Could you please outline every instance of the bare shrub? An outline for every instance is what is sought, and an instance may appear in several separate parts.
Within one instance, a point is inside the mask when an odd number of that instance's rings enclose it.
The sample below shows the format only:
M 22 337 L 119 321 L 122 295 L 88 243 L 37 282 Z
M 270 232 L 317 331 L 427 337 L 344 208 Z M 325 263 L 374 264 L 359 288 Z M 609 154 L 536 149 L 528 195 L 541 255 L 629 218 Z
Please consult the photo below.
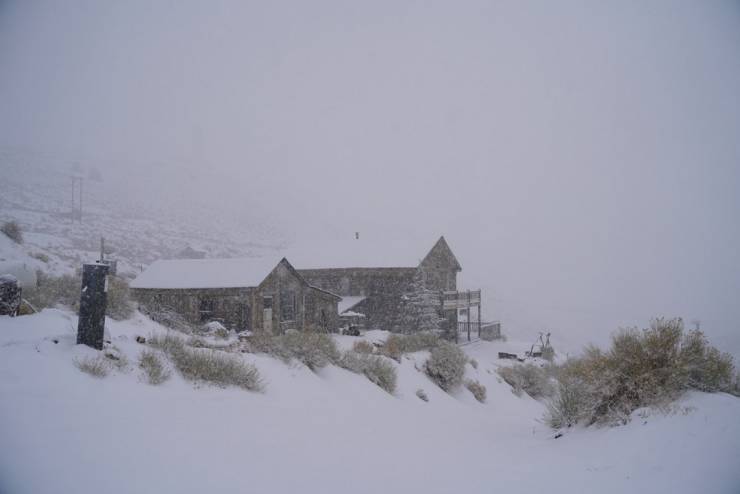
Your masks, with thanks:
M 4 233 L 6 236 L 18 244 L 23 244 L 23 236 L 22 231 L 20 227 L 17 222 L 13 221 L 6 221 L 0 229 L 0 232 Z
M 102 378 L 107 376 L 109 372 L 109 367 L 104 357 L 100 356 L 87 356 L 80 359 L 75 359 L 74 362 L 77 368 L 90 375 L 97 378 Z
M 518 396 L 525 392 L 534 399 L 552 395 L 554 391 L 553 385 L 546 371 L 539 367 L 532 364 L 517 364 L 512 366 L 503 366 L 498 368 L 497 372 L 512 388 L 512 392 Z
M 32 306 L 34 306 L 37 310 L 58 305 L 69 307 L 76 311 L 78 310 L 81 290 L 81 275 L 78 273 L 74 275 L 64 275 L 57 277 L 47 275 L 39 271 L 37 278 L 37 286 L 24 289 L 24 296 Z
M 143 369 L 146 380 L 149 384 L 156 385 L 163 383 L 170 377 L 171 373 L 163 361 L 158 352 L 146 349 L 141 352 L 139 359 L 139 367 Z
M 394 365 L 380 356 L 365 355 L 365 367 L 363 372 L 368 379 L 392 395 L 395 391 L 397 382 L 397 374 Z
M 151 334 L 147 340 L 148 344 L 153 347 L 162 350 L 165 354 L 170 355 L 177 352 L 184 351 L 186 347 L 186 344 L 184 339 L 174 334 L 168 332 L 164 335 Z
M 432 332 L 425 332 L 423 331 L 407 335 L 397 334 L 390 334 L 381 350 L 381 353 L 395 360 L 400 361 L 401 356 L 406 353 L 411 353 L 424 350 L 430 350 L 437 347 L 441 341 L 438 335 Z
M 48 264 L 50 260 L 50 258 L 45 254 L 41 252 L 35 252 L 30 254 L 31 257 L 41 261 Z
M 230 355 L 224 352 L 214 350 L 187 348 L 183 351 L 169 355 L 178 370 L 185 378 L 197 381 L 203 381 L 222 386 L 237 386 L 247 390 L 258 391 L 263 389 L 262 379 L 256 367 L 243 361 L 237 356 Z
M 130 318 L 134 312 L 134 307 L 130 297 L 129 284 L 125 279 L 115 276 L 108 276 L 108 285 L 106 315 L 115 320 L 124 320 Z
M 287 361 L 294 359 L 301 362 L 314 371 L 325 366 L 330 363 L 338 363 L 341 356 L 332 337 L 324 333 L 318 333 L 310 331 L 290 331 L 283 335 L 274 336 L 258 333 L 249 338 L 247 342 L 248 349 L 253 352 L 267 353 Z
M 338 363 L 342 367 L 352 372 L 365 375 L 369 380 L 391 394 L 395 392 L 397 381 L 397 375 L 396 370 L 392 363 L 386 360 L 385 357 L 352 351 L 345 351 Z
M 249 390 L 258 391 L 263 389 L 261 377 L 256 367 L 243 361 L 240 357 L 227 354 L 222 351 L 194 348 L 187 346 L 183 338 L 170 334 L 163 336 L 151 335 L 148 341 L 150 345 L 163 351 L 173 363 L 177 370 L 187 379 L 207 382 L 221 386 L 237 386 Z
M 432 350 L 430 358 L 427 361 L 425 366 L 427 375 L 443 390 L 447 391 L 461 384 L 467 359 L 466 355 L 454 344 L 444 341 L 440 341 L 437 347 Z
M 486 402 L 486 397 L 487 391 L 485 386 L 481 384 L 476 380 L 467 380 L 465 384 L 466 388 L 472 393 L 476 400 L 482 403 Z
M 585 419 L 592 411 L 592 402 L 583 384 L 576 380 L 562 380 L 557 384 L 555 395 L 547 404 L 547 411 L 545 418 L 548 424 L 554 428 L 570 427 Z
M 689 388 L 709 392 L 722 391 L 733 392 L 735 372 L 732 357 L 710 346 L 702 333 L 696 330 L 685 334 L 682 319 L 657 319 L 645 330 L 629 329 L 621 330 L 612 337 L 612 346 L 606 353 L 596 348 L 587 348 L 583 356 L 569 361 L 558 369 L 559 395 L 550 405 L 550 424 L 571 425 L 580 421 L 589 425 L 595 423 L 625 423 L 635 409 L 646 406 L 665 406 Z
M 423 389 L 419 388 L 416 392 L 416 396 L 422 400 L 422 401 L 427 402 L 429 401 L 429 399 L 427 395 Z
M 353 351 L 358 353 L 365 354 L 372 354 L 374 351 L 374 345 L 366 340 L 361 340 L 353 343 Z

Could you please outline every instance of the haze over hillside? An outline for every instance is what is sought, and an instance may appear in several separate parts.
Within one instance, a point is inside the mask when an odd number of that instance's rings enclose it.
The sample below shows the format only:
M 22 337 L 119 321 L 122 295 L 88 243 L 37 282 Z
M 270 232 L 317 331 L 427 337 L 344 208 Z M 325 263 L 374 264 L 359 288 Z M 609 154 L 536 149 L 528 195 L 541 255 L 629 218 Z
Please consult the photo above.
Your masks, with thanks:
M 24 198 L 64 209 L 68 189 L 24 156 L 44 154 L 45 164 L 62 173 L 76 161 L 99 168 L 105 179 L 99 193 L 90 190 L 90 214 L 127 224 L 118 238 L 145 260 L 172 252 L 158 240 L 161 236 L 209 246 L 211 255 L 243 255 L 256 245 L 295 245 L 344 239 L 355 233 L 417 244 L 423 252 L 443 233 L 462 262 L 462 288 L 483 288 L 484 313 L 527 340 L 548 329 L 570 349 L 592 341 L 602 343 L 617 326 L 645 325 L 650 317 L 662 315 L 696 319 L 719 347 L 740 356 L 740 221 L 740 146 L 740 56 L 740 6 L 735 2 L 539 3 L 536 8 L 519 2 L 412 3 L 378 2 L 356 5 L 331 2 L 283 4 L 134 3 L 4 2 L 0 7 L 0 143 L 5 151 L 0 166 L 4 179 L 0 214 L 7 219 Z M 73 234 L 95 239 L 107 224 Z M 43 219 L 26 211 L 19 218 L 29 226 Z

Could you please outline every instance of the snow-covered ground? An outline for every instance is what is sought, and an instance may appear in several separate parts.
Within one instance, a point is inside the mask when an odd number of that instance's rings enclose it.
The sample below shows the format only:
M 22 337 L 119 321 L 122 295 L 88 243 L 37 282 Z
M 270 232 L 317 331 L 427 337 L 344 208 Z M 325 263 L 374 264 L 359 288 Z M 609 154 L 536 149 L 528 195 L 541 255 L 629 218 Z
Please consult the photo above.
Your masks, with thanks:
M 146 265 L 157 259 L 174 258 L 187 246 L 202 252 L 208 257 L 252 257 L 271 252 L 284 241 L 283 236 L 264 219 L 264 212 L 248 208 L 230 208 L 231 214 L 222 214 L 226 206 L 216 198 L 199 194 L 198 179 L 192 178 L 190 185 L 179 182 L 176 190 L 168 186 L 176 174 L 173 165 L 162 164 L 147 166 L 147 173 L 133 182 L 128 168 L 133 165 L 110 166 L 100 180 L 91 180 L 88 175 L 100 165 L 93 159 L 65 159 L 58 155 L 27 151 L 23 152 L 0 148 L 0 223 L 12 220 L 18 222 L 23 231 L 25 252 L 46 259 L 40 269 L 55 274 L 74 271 L 80 264 L 98 257 L 100 236 L 105 237 L 107 247 L 119 262 L 119 273 L 133 277 Z M 82 223 L 72 219 L 73 199 L 79 208 L 79 186 L 73 190 L 73 176 L 84 178 Z M 0 256 L 4 251 L 0 245 Z
M 399 387 L 393 397 L 361 376 L 331 365 L 315 373 L 298 363 L 286 364 L 265 355 L 246 354 L 242 357 L 258 367 L 267 384 L 263 393 L 201 385 L 196 386 L 176 375 L 160 386 L 145 385 L 135 362 L 142 347 L 134 337 L 163 330 L 142 316 L 124 322 L 106 321 L 113 344 L 129 357 L 129 368 L 98 379 L 78 371 L 73 359 L 97 352 L 75 344 L 76 316 L 64 311 L 47 309 L 38 315 L 0 319 L 0 493 L 316 492 L 321 493 L 577 492 L 738 493 L 740 489 L 740 399 L 723 394 L 689 393 L 668 415 L 647 410 L 636 412 L 631 423 L 623 427 L 575 429 L 558 438 L 541 421 L 545 405 L 528 397 L 516 397 L 496 375 L 497 351 L 523 351 L 527 344 L 475 342 L 462 348 L 479 362 L 477 370 L 468 364 L 467 376 L 478 380 L 489 390 L 486 404 L 479 404 L 465 388 L 448 394 L 439 389 L 420 371 L 426 352 L 408 355 L 397 365 Z M 349 347 L 356 338 L 337 337 L 340 347 Z M 425 403 L 415 395 L 420 387 L 430 397 Z M 371 332 L 368 339 L 383 339 L 383 332 Z

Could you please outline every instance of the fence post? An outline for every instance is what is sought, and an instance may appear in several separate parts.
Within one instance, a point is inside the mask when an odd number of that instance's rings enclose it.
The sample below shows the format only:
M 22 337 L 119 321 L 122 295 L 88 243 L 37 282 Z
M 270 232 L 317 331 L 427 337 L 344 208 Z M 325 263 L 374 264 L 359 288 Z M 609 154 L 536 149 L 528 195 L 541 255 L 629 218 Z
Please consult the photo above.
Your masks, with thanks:
M 480 339 L 481 333 L 481 312 L 482 296 L 479 296 L 478 311 L 478 336 Z

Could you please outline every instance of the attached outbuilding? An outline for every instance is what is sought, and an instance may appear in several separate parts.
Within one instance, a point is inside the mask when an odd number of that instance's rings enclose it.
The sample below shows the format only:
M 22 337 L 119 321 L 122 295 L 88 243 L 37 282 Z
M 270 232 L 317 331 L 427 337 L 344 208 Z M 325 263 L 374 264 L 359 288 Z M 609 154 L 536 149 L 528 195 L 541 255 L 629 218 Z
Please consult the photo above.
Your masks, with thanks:
M 246 258 L 242 259 L 196 259 L 155 261 L 130 284 L 133 297 L 144 311 L 170 310 L 179 314 L 193 324 L 202 324 L 211 321 L 219 321 L 230 329 L 260 331 L 278 335 L 290 329 L 335 332 L 338 327 L 338 304 L 340 297 L 326 290 L 311 285 L 300 275 L 285 257 L 278 262 L 265 258 Z

